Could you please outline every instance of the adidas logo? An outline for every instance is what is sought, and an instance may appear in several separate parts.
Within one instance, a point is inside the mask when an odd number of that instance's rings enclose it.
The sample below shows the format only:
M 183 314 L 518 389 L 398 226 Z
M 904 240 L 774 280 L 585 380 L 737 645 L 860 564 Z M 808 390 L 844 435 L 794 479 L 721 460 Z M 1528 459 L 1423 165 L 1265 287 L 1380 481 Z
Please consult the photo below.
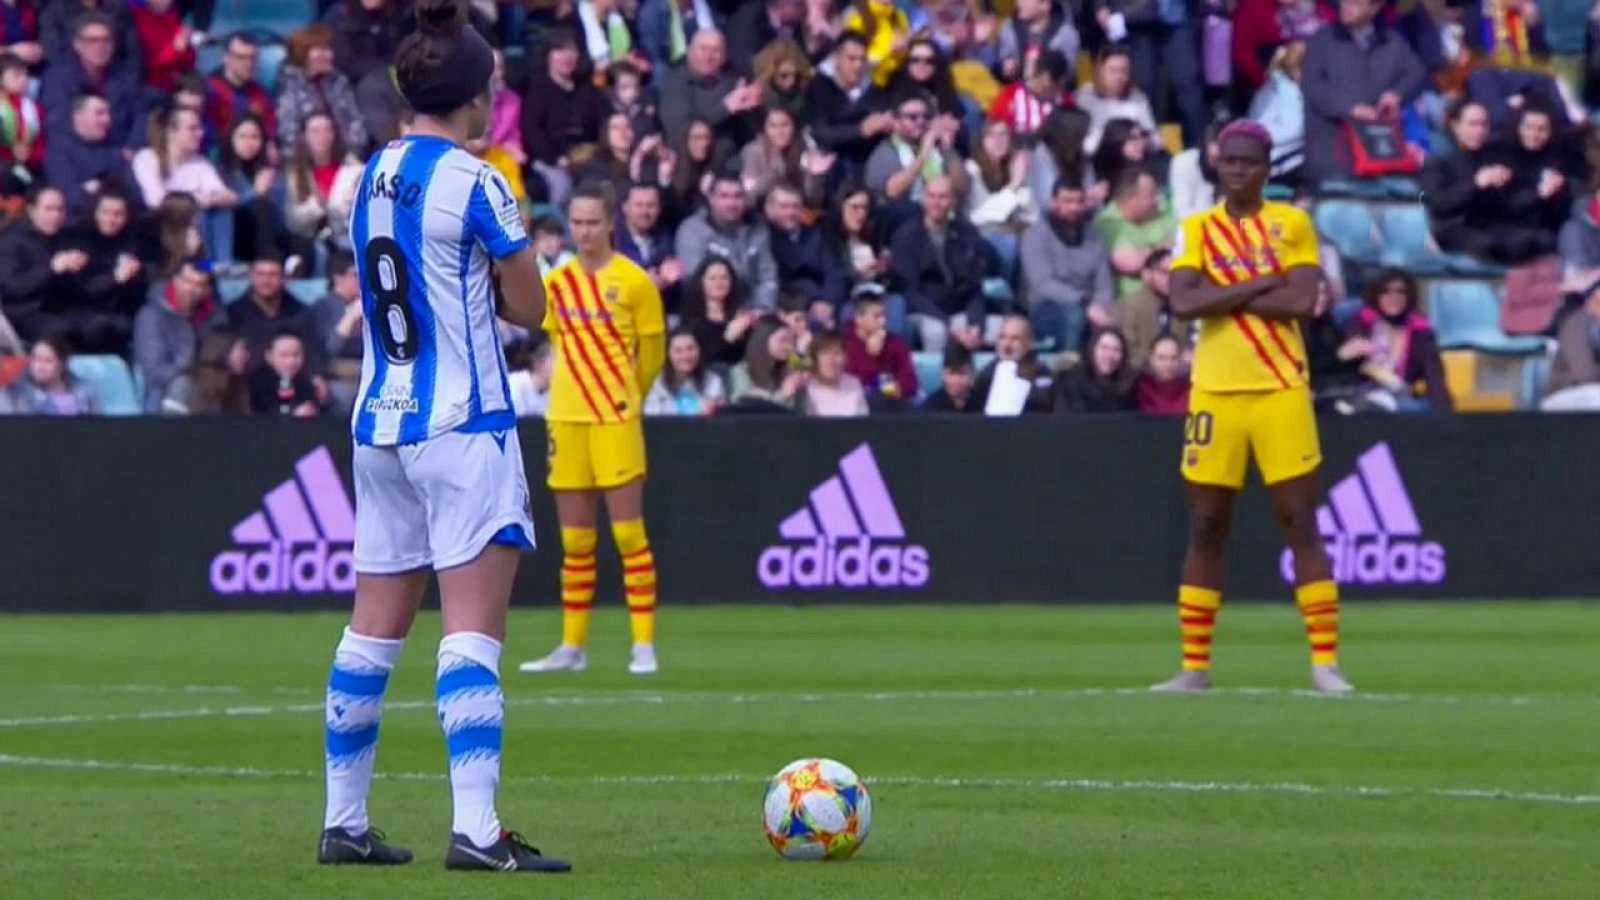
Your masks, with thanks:
M 221 551 L 210 563 L 210 578 L 213 589 L 221 595 L 295 593 L 354 592 L 356 577 L 352 548 L 355 535 L 354 509 L 328 449 L 320 446 L 297 462 L 294 476 L 267 493 L 261 501 L 265 510 L 254 512 L 231 529 L 231 540 L 238 549 Z
M 1370 585 L 1391 584 L 1437 584 L 1446 576 L 1446 553 L 1439 543 L 1421 540 L 1422 529 L 1389 446 L 1380 442 L 1358 457 L 1357 472 L 1336 483 L 1328 493 L 1329 502 L 1316 510 L 1318 527 L 1333 566 L 1335 580 L 1342 584 Z M 1293 582 L 1293 553 L 1285 548 L 1280 559 L 1281 574 L 1286 581 Z
M 862 444 L 841 459 L 838 473 L 811 491 L 808 503 L 781 522 L 778 531 L 784 543 L 768 547 L 757 560 L 758 578 L 768 589 L 859 588 L 917 588 L 926 585 L 932 573 L 927 549 L 906 543 L 906 533 L 869 445 Z

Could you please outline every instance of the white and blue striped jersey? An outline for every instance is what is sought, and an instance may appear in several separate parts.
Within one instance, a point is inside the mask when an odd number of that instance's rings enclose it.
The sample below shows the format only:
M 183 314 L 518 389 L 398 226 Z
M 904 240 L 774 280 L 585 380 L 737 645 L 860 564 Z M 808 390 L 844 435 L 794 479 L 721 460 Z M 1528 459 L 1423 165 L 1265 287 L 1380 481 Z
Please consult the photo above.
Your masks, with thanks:
M 443 138 L 414 136 L 390 142 L 367 163 L 353 211 L 350 233 L 361 285 L 365 322 L 362 379 L 351 423 L 357 445 L 388 446 L 416 443 L 453 431 L 498 431 L 516 427 L 505 358 L 497 336 L 490 262 L 513 255 L 529 244 L 519 208 L 505 181 L 492 167 Z

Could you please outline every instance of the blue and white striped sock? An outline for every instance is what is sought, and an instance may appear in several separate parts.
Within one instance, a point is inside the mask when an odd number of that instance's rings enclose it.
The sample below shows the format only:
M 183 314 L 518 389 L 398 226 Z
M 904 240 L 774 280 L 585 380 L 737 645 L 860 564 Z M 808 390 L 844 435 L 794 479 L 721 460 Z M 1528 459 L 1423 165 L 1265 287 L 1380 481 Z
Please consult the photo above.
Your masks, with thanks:
M 367 799 L 373 772 L 382 708 L 389 675 L 403 650 L 404 640 L 388 640 L 359 635 L 347 627 L 337 648 L 327 690 L 325 712 L 325 763 L 327 794 L 324 828 L 342 828 L 355 835 L 368 831 Z
M 504 699 L 498 675 L 501 642 L 481 633 L 459 632 L 443 637 L 438 650 L 437 698 L 438 712 L 448 749 L 453 805 L 453 831 L 466 836 L 479 847 L 488 847 L 500 840 L 501 830 L 495 807 L 495 798 L 500 775 Z

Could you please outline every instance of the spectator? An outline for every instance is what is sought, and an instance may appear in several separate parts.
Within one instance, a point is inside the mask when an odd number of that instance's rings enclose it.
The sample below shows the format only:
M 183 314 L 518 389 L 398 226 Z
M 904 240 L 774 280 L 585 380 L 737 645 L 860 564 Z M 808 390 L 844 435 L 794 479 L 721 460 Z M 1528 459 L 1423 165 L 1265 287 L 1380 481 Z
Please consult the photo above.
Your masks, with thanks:
M 251 413 L 302 418 L 315 417 L 319 412 L 317 391 L 306 369 L 307 353 L 300 332 L 286 330 L 273 333 L 266 346 L 264 365 L 248 378 Z
M 1056 374 L 1039 357 L 1034 346 L 1034 334 L 1026 317 L 1008 316 L 1002 323 L 995 344 L 995 359 L 978 375 L 974 389 L 977 409 L 989 411 L 992 398 L 997 404 L 1005 401 L 990 397 L 1003 366 L 1015 368 L 1011 375 L 1026 383 L 1027 389 L 1021 408 L 1015 410 L 995 409 L 996 415 L 1013 415 L 1019 413 L 1049 413 L 1057 408 Z
M 1092 159 L 1096 181 L 1114 185 L 1123 172 L 1134 169 L 1146 171 L 1155 177 L 1158 185 L 1167 182 L 1170 159 L 1164 150 L 1154 146 L 1154 136 L 1130 119 L 1114 119 L 1106 124 L 1100 143 Z
M 767 109 L 782 108 L 790 112 L 797 124 L 809 122 L 807 100 L 810 85 L 815 75 L 811 62 L 799 45 L 790 40 L 780 40 L 767 46 L 755 56 L 753 69 L 756 80 L 762 87 L 762 106 Z
M 1058 108 L 1047 117 L 1038 134 L 1037 145 L 1029 156 L 1029 188 L 1035 209 L 1045 210 L 1051 205 L 1055 184 L 1064 177 L 1086 189 L 1091 205 L 1097 206 L 1104 202 L 1109 192 L 1109 186 L 1095 181 L 1084 145 L 1090 122 L 1088 114 L 1075 108 Z
M 1232 19 L 1233 24 L 1231 54 L 1233 72 L 1236 86 L 1247 93 L 1256 93 L 1271 80 L 1269 62 L 1286 47 L 1295 43 L 1302 43 L 1335 19 L 1333 9 L 1337 4 L 1327 5 L 1311 0 L 1240 0 Z M 1255 114 L 1251 113 L 1250 118 L 1261 121 Z
M 975 390 L 975 374 L 972 352 L 960 344 L 949 344 L 944 351 L 942 371 L 942 386 L 928 397 L 921 406 L 922 412 L 971 414 L 983 412 Z
M 637 22 L 641 47 L 649 59 L 653 71 L 660 74 L 683 62 L 692 40 L 700 31 L 721 29 L 724 25 L 718 6 L 710 0 L 645 0 L 640 6 Z
M 743 148 L 741 155 L 741 172 L 747 192 L 757 202 L 762 202 L 774 184 L 785 179 L 801 185 L 804 202 L 811 207 L 822 207 L 827 177 L 837 159 L 829 152 L 807 147 L 794 117 L 786 108 L 775 107 L 765 111 L 760 134 Z
M 931 100 L 924 94 L 915 94 L 898 100 L 894 132 L 880 143 L 867 162 L 865 180 L 881 201 L 902 206 L 921 202 L 927 183 L 933 179 L 943 177 L 951 180 L 953 190 L 958 196 L 964 192 L 965 173 L 960 156 L 955 152 L 955 140 L 959 127 L 958 121 L 950 116 L 933 117 Z M 910 212 L 901 212 L 893 218 L 904 218 Z
M 807 107 L 812 135 L 821 147 L 837 154 L 845 164 L 845 172 L 848 177 L 860 178 L 869 157 L 882 138 L 892 132 L 897 122 L 887 95 L 870 81 L 866 69 L 866 39 L 857 32 L 846 32 L 838 40 L 831 59 L 833 70 L 812 80 L 807 93 Z
M 1174 102 L 1176 119 L 1181 122 L 1185 142 L 1200 141 L 1207 118 L 1202 77 L 1198 54 L 1199 42 L 1192 4 L 1185 2 L 1143 2 L 1139 0 L 1096 0 L 1096 19 L 1114 41 L 1126 36 L 1135 80 L 1143 96 L 1158 102 L 1170 94 Z M 1156 130 L 1150 121 L 1140 121 L 1150 131 Z
M 598 80 L 606 77 L 613 66 L 626 62 L 633 56 L 633 38 L 628 24 L 619 8 L 619 0 L 579 0 L 577 5 L 578 21 L 582 31 L 587 56 Z
M 715 173 L 721 169 L 723 158 L 719 156 L 714 132 L 710 124 L 702 120 L 694 120 L 681 140 L 673 147 L 660 152 L 658 159 L 663 164 L 673 157 L 682 163 L 674 167 L 670 187 L 670 207 L 674 219 L 681 220 L 701 209 L 710 190 Z
M 871 68 L 874 83 L 881 87 L 886 86 L 903 62 L 912 34 L 909 16 L 891 0 L 849 0 L 849 11 L 844 18 L 844 27 L 849 31 L 859 32 L 866 37 L 866 56 Z
M 1573 207 L 1571 215 L 1560 231 L 1558 237 L 1558 250 L 1563 262 L 1565 286 L 1569 292 L 1586 293 L 1591 286 L 1600 282 L 1600 194 L 1591 189 Z M 1592 175 L 1590 180 L 1592 186 L 1596 178 Z
M 1175 217 L 1180 222 L 1189 216 L 1209 209 L 1217 203 L 1217 190 L 1218 176 L 1215 166 L 1220 154 L 1220 145 L 1216 142 L 1222 126 L 1221 122 L 1213 122 L 1207 129 L 1203 144 L 1183 150 L 1173 158 L 1168 175 L 1168 186 Z M 1278 155 L 1278 145 L 1274 134 L 1274 157 Z
M 684 135 L 693 121 L 703 120 L 712 126 L 721 155 L 729 155 L 738 145 L 737 138 L 738 117 L 761 106 L 762 85 L 740 79 L 727 69 L 725 40 L 718 31 L 704 30 L 697 33 L 691 42 L 685 63 L 663 73 L 659 87 L 661 121 L 669 140 L 676 141 Z
M 369 71 L 354 87 L 372 147 L 380 147 L 400 137 L 403 122 L 408 122 L 412 113 L 385 67 Z M 516 126 L 520 134 L 520 107 Z
M 333 34 L 326 24 L 316 24 L 300 30 L 289 38 L 287 61 L 280 75 L 277 109 L 278 129 L 277 139 L 284 153 L 292 152 L 304 121 L 314 113 L 324 113 L 330 116 L 346 146 L 363 154 L 370 142 L 351 80 L 336 67 Z
M 909 47 L 905 67 L 895 74 L 888 88 L 889 97 L 899 99 L 916 93 L 932 98 L 934 112 L 938 115 L 948 115 L 961 119 L 965 115 L 966 107 L 957 88 L 942 50 L 929 37 L 913 39 Z
M 804 408 L 806 415 L 824 417 L 860 417 L 868 414 L 868 402 L 861 380 L 846 370 L 846 356 L 843 340 L 835 334 L 822 334 L 811 343 L 811 371 L 806 381 Z
M 250 287 L 244 296 L 229 304 L 226 309 L 228 324 L 246 343 L 253 365 L 260 361 L 273 336 L 282 331 L 293 331 L 301 337 L 301 353 L 321 357 L 320 345 L 312 345 L 316 329 L 304 306 L 286 292 L 282 258 L 265 254 L 252 262 L 250 273 Z
M 72 416 L 91 415 L 98 412 L 98 404 L 88 386 L 79 383 L 70 370 L 70 353 L 67 343 L 59 337 L 46 335 L 32 342 L 27 369 L 23 377 L 13 388 L 13 401 L 19 413 L 43 416 Z
M 1188 411 L 1190 384 L 1188 373 L 1183 368 L 1181 342 L 1171 334 L 1161 334 L 1149 347 L 1148 362 L 1134 384 L 1134 399 L 1137 410 L 1144 415 L 1169 417 L 1186 415 Z
M 148 247 L 146 261 L 155 279 L 170 278 L 185 259 L 205 254 L 205 244 L 199 227 L 200 208 L 193 196 L 185 192 L 169 192 L 161 204 L 150 217 L 147 226 Z
M 1433 411 L 1450 412 L 1452 405 L 1436 336 L 1428 320 L 1419 310 L 1419 291 L 1414 277 L 1398 270 L 1387 270 L 1369 284 L 1362 307 L 1349 328 L 1349 337 L 1341 351 L 1342 358 L 1363 360 L 1361 371 L 1367 382 L 1367 402 L 1374 408 L 1403 412 Z
M 1402 112 L 1426 87 L 1427 77 L 1421 61 L 1401 37 L 1375 21 L 1383 0 L 1340 0 L 1339 23 L 1316 32 L 1307 43 L 1302 85 L 1306 107 L 1304 176 L 1314 183 L 1330 178 L 1350 177 L 1354 172 L 1347 126 L 1355 122 L 1398 121 Z
M 1540 408 L 1546 411 L 1600 411 L 1600 286 L 1587 290 L 1583 307 L 1567 314 L 1558 328 L 1556 353 L 1552 363 L 1546 394 Z
M 628 187 L 622 207 L 622 215 L 617 218 L 614 246 L 618 252 L 646 270 L 659 290 L 665 293 L 675 288 L 685 275 L 684 265 L 673 255 L 672 234 L 661 225 L 662 191 L 656 184 L 634 183 Z
M 1137 292 L 1141 286 L 1141 273 L 1149 255 L 1158 249 L 1171 249 L 1178 224 L 1165 200 L 1160 196 L 1155 178 L 1144 170 L 1129 170 L 1122 173 L 1112 191 L 1112 201 L 1094 220 L 1110 250 L 1111 267 L 1118 278 L 1117 297 L 1125 298 Z
M 183 23 L 183 12 L 174 0 L 146 0 L 143 4 L 128 6 L 142 52 L 144 84 L 162 94 L 171 94 L 176 90 L 181 77 L 195 70 L 196 52 L 189 27 Z
M 657 108 L 653 99 L 647 95 L 643 85 L 643 76 L 639 68 L 625 61 L 613 66 L 610 72 L 611 88 L 611 108 L 614 113 L 621 113 L 627 116 L 637 136 L 658 136 L 661 130 Z
M 279 134 L 276 119 L 275 103 L 270 93 L 256 79 L 260 51 L 258 45 L 242 32 L 228 37 L 222 66 L 209 77 L 205 119 L 213 134 L 222 135 L 229 133 L 235 120 L 252 114 L 261 120 L 271 136 Z
M 1163 321 L 1169 310 L 1171 252 L 1163 247 L 1148 254 L 1140 274 L 1142 288 L 1113 305 L 1113 314 L 1109 319 L 1096 322 L 1097 327 L 1115 327 L 1122 333 L 1128 346 L 1128 367 L 1136 371 L 1143 368 L 1146 360 L 1145 354 L 1157 336 L 1169 330 L 1175 334 L 1187 334 L 1187 323 L 1174 319 Z M 1188 341 L 1180 341 L 1185 347 Z
M 1091 338 L 1086 359 L 1060 379 L 1059 411 L 1071 413 L 1111 413 L 1132 411 L 1136 409 L 1133 387 L 1135 372 L 1128 364 L 1127 341 L 1117 329 L 1103 329 Z
M 553 347 L 550 341 L 544 340 L 532 346 L 524 345 L 517 351 L 508 356 L 508 365 L 512 370 L 508 378 L 513 410 L 518 418 L 544 418 L 548 409 L 550 384 L 553 375 L 554 355 Z
M 130 4 L 116 0 L 51 0 L 42 5 L 38 27 L 45 60 L 53 62 L 66 59 L 83 39 L 81 31 L 84 21 L 93 18 L 104 23 L 108 30 L 106 47 L 109 52 L 107 64 L 129 75 L 137 82 L 144 69 L 139 37 L 130 12 Z
M 85 353 L 127 355 L 134 317 L 145 301 L 148 284 L 139 255 L 139 238 L 129 227 L 132 214 L 128 198 L 108 190 L 99 194 L 90 224 L 67 237 L 67 245 L 84 253 L 88 261 L 76 278 L 77 292 L 64 312 L 67 337 L 78 350 Z
M 209 124 L 205 120 L 208 91 L 206 81 L 196 73 L 190 72 L 181 76 L 166 108 L 168 112 L 174 109 L 186 109 L 201 116 L 204 132 L 202 147 L 209 157 L 217 147 L 219 135 L 211 131 Z
M 719 256 L 727 260 L 741 280 L 751 286 L 753 306 L 761 310 L 773 310 L 776 306 L 778 287 L 777 269 L 771 250 L 770 235 L 765 223 L 752 220 L 748 214 L 747 197 L 742 181 L 732 173 L 721 173 L 714 180 L 708 205 L 692 215 L 680 225 L 676 235 L 677 255 L 687 269 L 697 269 L 708 256 Z
M 195 364 L 201 336 L 213 319 L 216 310 L 210 280 L 200 261 L 191 259 L 184 262 L 172 278 L 154 283 L 147 300 L 134 319 L 133 336 L 133 359 L 143 377 L 145 390 L 143 410 L 153 415 L 162 412 L 169 397 L 174 395 L 173 387 Z
M 680 326 L 669 336 L 667 365 L 645 398 L 643 411 L 646 416 L 711 416 L 725 401 L 725 389 L 722 378 L 708 367 L 700 345 L 693 331 L 688 326 Z
M 843 347 L 846 358 L 846 369 L 864 385 L 868 404 L 874 411 L 898 411 L 908 408 L 918 395 L 918 382 L 910 350 L 903 339 L 889 330 L 885 303 L 882 295 L 869 293 L 859 297 L 855 304 L 853 328 L 844 336 Z
M 1054 0 L 1018 0 L 1012 19 L 999 29 L 997 55 L 1000 61 L 1000 77 L 1007 82 L 1026 80 L 1036 71 L 1036 65 L 1050 52 L 1058 53 L 1068 73 L 1075 71 L 1080 47 L 1080 37 L 1066 8 Z
M 534 169 L 546 183 L 548 202 L 562 208 L 572 188 L 569 153 L 580 145 L 594 142 L 601 134 L 610 108 L 606 97 L 589 81 L 578 76 L 578 42 L 571 32 L 561 31 L 551 36 L 545 68 L 532 78 L 524 95 L 521 126 L 524 147 Z
M 0 55 L 0 195 L 15 196 L 23 194 L 44 173 L 45 145 L 40 107 L 27 94 L 29 75 L 27 66 L 16 56 Z
M 73 99 L 84 93 L 93 93 L 107 99 L 111 116 L 108 137 L 116 147 L 132 146 L 144 137 L 138 130 L 145 108 L 138 70 L 113 65 L 115 35 L 125 33 L 113 25 L 113 20 L 102 13 L 86 13 L 77 22 L 70 52 L 52 53 L 52 61 L 41 82 L 38 101 L 46 117 L 46 133 L 61 134 L 70 130 Z M 50 6 L 50 10 L 61 9 L 78 0 L 65 0 Z
M 324 21 L 333 30 L 335 54 L 339 67 L 352 83 L 358 83 L 372 71 L 386 71 L 403 34 L 404 19 L 409 18 L 409 12 L 403 12 L 401 0 L 343 0 L 327 12 Z
M 30 67 L 40 66 L 46 58 L 46 50 L 41 42 L 39 8 L 38 0 L 0 0 L 0 53 L 8 53 L 19 58 Z
M 744 356 L 746 339 L 762 313 L 746 305 L 745 288 L 729 263 L 721 257 L 708 257 L 689 279 L 683 310 L 683 322 L 693 333 L 708 363 L 725 365 L 738 362 Z
M 1142 89 L 1134 83 L 1132 72 L 1133 67 L 1131 53 L 1124 45 L 1109 45 L 1100 51 L 1096 63 L 1093 81 L 1079 87 L 1074 96 L 1076 106 L 1090 116 L 1089 131 L 1085 138 L 1084 150 L 1091 154 L 1097 149 L 1106 124 L 1114 119 L 1129 119 L 1153 132 L 1156 128 L 1150 101 Z
M 1307 117 L 1305 99 L 1301 86 L 1306 52 L 1306 44 L 1298 41 L 1281 49 L 1273 58 L 1267 82 L 1255 95 L 1249 106 L 1249 117 L 1266 128 L 1273 141 L 1271 161 L 1271 176 L 1275 181 L 1297 184 L 1304 161 Z
M 874 219 L 875 204 L 872 192 L 859 185 L 846 185 L 837 195 L 829 211 L 824 228 L 824 238 L 831 251 L 830 263 L 845 273 L 850 280 L 852 293 L 863 284 L 882 286 L 891 270 L 891 261 L 882 233 Z M 891 330 L 903 333 L 902 321 L 898 328 L 891 325 Z
M 1017 136 L 1030 138 L 1038 132 L 1049 115 L 1058 107 L 1071 104 L 1073 98 L 1066 93 L 1071 77 L 1066 58 L 1052 49 L 1043 54 L 1036 63 L 1031 63 L 1031 70 L 1026 78 L 1010 85 L 996 97 L 988 112 L 989 120 L 1007 123 Z
M 287 174 L 286 216 L 290 231 L 299 238 L 316 240 L 344 250 L 350 250 L 349 224 L 363 170 L 363 165 L 348 153 L 332 117 L 325 113 L 314 113 L 305 119 L 300 139 L 289 162 Z
M 1027 186 L 1029 154 L 1015 147 L 1010 127 L 1004 121 L 991 121 L 985 124 L 979 145 L 965 164 L 968 218 L 994 249 L 1000 260 L 1002 272 L 1011 280 L 1016 267 L 1019 236 L 1038 219 Z
M 780 292 L 801 296 L 809 307 L 820 304 L 828 309 L 829 318 L 848 298 L 850 286 L 847 271 L 834 265 L 820 230 L 803 223 L 805 206 L 798 188 L 787 182 L 780 182 L 771 189 L 765 204 L 765 214 Z
M 1502 148 L 1488 145 L 1490 126 L 1488 111 L 1474 100 L 1456 103 L 1447 117 L 1455 151 L 1430 156 L 1421 173 L 1423 199 L 1429 214 L 1431 232 L 1441 249 L 1514 265 L 1553 250 L 1555 230 L 1569 207 L 1570 194 L 1551 145 L 1549 115 L 1528 109 L 1514 139 Z
M 533 222 L 533 243 L 536 254 L 536 261 L 542 277 L 547 277 L 554 271 L 572 259 L 574 255 L 566 246 L 565 229 L 561 221 L 552 216 L 544 216 Z
M 65 222 L 65 201 L 60 189 L 41 184 L 30 190 L 26 216 L 0 233 L 0 312 L 7 317 L 22 340 L 31 341 L 50 333 L 65 325 L 58 316 L 64 304 L 79 295 L 79 277 L 89 262 L 87 254 L 68 245 L 63 229 Z
M 163 412 L 176 415 L 242 415 L 250 413 L 250 401 L 248 373 L 250 357 L 244 341 L 224 326 L 208 330 L 201 336 L 194 364 L 187 373 L 174 382 L 163 402 Z
M 929 181 L 923 196 L 921 217 L 901 224 L 891 243 L 892 266 L 898 285 L 904 292 L 925 352 L 941 352 L 949 339 L 975 349 L 982 341 L 988 306 L 981 286 L 989 268 L 987 247 L 973 225 L 952 215 L 956 195 L 950 177 L 941 176 Z
M 329 386 L 332 407 L 341 412 L 348 412 L 353 408 L 360 382 L 363 352 L 363 315 L 362 292 L 358 272 L 353 257 L 345 252 L 332 254 L 328 267 L 328 293 L 310 307 L 309 316 L 311 321 L 310 338 L 318 342 L 328 366 Z
M 269 159 L 267 137 L 263 123 L 252 115 L 238 120 L 223 142 L 220 171 L 223 182 L 240 200 L 234 209 L 233 256 L 237 259 L 254 259 L 265 249 L 282 250 L 289 246 L 291 238 L 284 215 L 286 189 L 278 168 Z
M 804 371 L 791 369 L 789 362 L 795 352 L 794 334 L 779 317 L 768 315 L 758 319 L 751 328 L 745 359 L 733 367 L 730 373 L 730 411 L 767 413 L 782 412 L 799 412 L 803 407 L 807 377 Z
M 727 30 L 727 51 L 739 73 L 747 77 L 753 74 L 753 62 L 764 49 L 778 41 L 796 42 L 803 37 L 801 30 L 805 19 L 806 9 L 804 0 L 750 0 L 741 4 L 729 19 Z
M 614 111 L 606 115 L 598 144 L 587 144 L 575 149 L 569 160 L 575 170 L 575 180 L 579 183 L 591 181 L 606 183 L 610 186 L 613 196 L 621 196 L 631 182 L 632 164 L 635 158 L 636 135 L 628 114 Z
M 239 197 L 228 189 L 217 169 L 202 152 L 203 129 L 199 115 L 191 110 L 176 108 L 166 115 L 151 119 L 151 144 L 134 154 L 131 167 L 147 208 L 157 208 L 169 192 L 181 191 L 194 197 L 203 213 L 202 222 L 206 245 L 217 260 L 228 261 L 233 260 L 233 210 L 239 203 Z
M 1113 317 L 1114 293 L 1106 243 L 1091 223 L 1092 211 L 1084 188 L 1068 181 L 1060 181 L 1045 219 L 1031 226 L 1022 239 L 1021 252 L 1023 280 L 1032 328 L 1058 351 L 1077 351 L 1081 346 L 1088 319 L 1098 326 L 1109 325 Z
M 528 160 L 521 131 L 522 101 L 521 95 L 507 84 L 504 54 L 499 50 L 494 50 L 494 67 L 491 78 L 491 113 L 487 138 L 491 146 L 507 152 L 519 168 L 527 165 Z M 613 74 L 620 79 L 621 72 Z
M 110 140 L 112 117 L 109 103 L 98 94 L 84 93 L 71 100 L 70 130 L 54 132 L 50 151 L 45 160 L 46 181 L 62 191 L 67 200 L 69 219 L 74 222 L 82 221 L 90 214 L 94 198 L 103 190 L 112 189 L 127 193 L 137 189 L 131 169 L 120 145 Z

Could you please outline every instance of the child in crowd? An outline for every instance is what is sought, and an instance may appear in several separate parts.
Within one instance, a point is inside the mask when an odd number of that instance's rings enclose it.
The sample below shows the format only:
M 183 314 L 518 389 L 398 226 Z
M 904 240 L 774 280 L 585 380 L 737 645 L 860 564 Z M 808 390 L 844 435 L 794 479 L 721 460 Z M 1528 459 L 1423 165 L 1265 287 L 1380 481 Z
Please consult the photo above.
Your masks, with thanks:
M 268 345 L 265 354 L 265 365 L 250 377 L 249 388 L 251 412 L 259 414 L 304 418 L 316 416 L 319 411 L 314 383 L 305 370 L 306 353 L 301 337 L 295 332 L 285 330 L 275 334 Z

